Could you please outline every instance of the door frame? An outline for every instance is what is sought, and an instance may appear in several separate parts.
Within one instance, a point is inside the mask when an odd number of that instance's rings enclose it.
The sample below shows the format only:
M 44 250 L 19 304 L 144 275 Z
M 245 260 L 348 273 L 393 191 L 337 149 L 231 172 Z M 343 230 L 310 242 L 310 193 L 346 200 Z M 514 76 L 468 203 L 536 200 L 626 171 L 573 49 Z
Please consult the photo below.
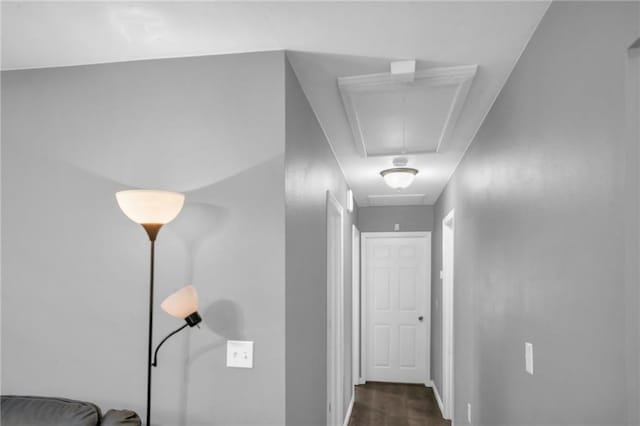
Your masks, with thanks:
M 327 269 L 327 317 L 326 321 L 327 363 L 327 389 L 326 422 L 328 426 L 338 426 L 343 424 L 344 362 L 344 323 L 343 319 L 344 313 L 344 209 L 332 193 L 327 190 L 326 197 Z M 333 230 L 330 226 L 330 218 L 332 214 L 338 216 L 339 234 L 339 256 L 335 256 L 329 243 L 334 235 Z M 337 281 L 332 280 L 331 262 L 334 258 L 338 260 L 337 271 Z M 329 327 L 332 320 L 335 327 Z
M 637 356 L 637 350 L 640 344 L 640 294 L 638 283 L 640 272 L 640 223 L 638 216 L 640 209 L 640 123 L 638 119 L 640 111 L 640 37 L 631 44 L 627 51 L 627 74 L 625 90 L 627 94 L 626 100 L 627 146 L 625 153 L 625 159 L 626 181 L 625 196 L 627 203 L 624 207 L 625 215 L 625 247 L 627 251 L 625 273 L 626 283 L 625 292 L 626 322 L 628 331 L 626 340 L 627 358 L 636 370 L 632 381 L 628 381 L 627 388 L 630 398 L 628 398 L 628 416 L 630 420 L 640 421 L 640 407 L 636 402 L 637 394 L 633 390 L 640 381 L 640 360 Z
M 431 361 L 431 256 L 431 232 L 413 231 L 415 232 L 361 232 L 361 280 L 362 284 L 361 289 L 361 325 L 360 329 L 361 337 L 361 359 L 360 363 L 362 367 L 361 378 L 361 383 L 366 383 L 367 379 L 367 370 L 368 360 L 367 356 L 368 340 L 367 326 L 368 322 L 368 305 L 367 301 L 368 293 L 366 284 L 367 280 L 367 259 L 366 240 L 383 238 L 412 237 L 420 237 L 425 239 L 425 243 L 428 251 L 427 260 L 427 271 L 426 275 L 427 281 L 423 284 L 426 286 L 425 297 L 425 308 L 429 312 L 425 312 L 425 317 L 429 318 L 429 326 L 426 331 L 425 368 L 425 375 L 422 382 L 429 388 L 431 385 L 431 371 L 430 367 Z
M 454 389 L 455 385 L 454 376 L 455 353 L 454 326 L 454 308 L 455 304 L 454 291 L 455 233 L 455 210 L 452 208 L 442 221 L 442 269 L 443 273 L 442 280 L 442 357 L 443 373 L 442 388 L 443 417 L 454 422 Z M 451 257 L 448 263 L 445 260 L 447 256 Z
M 360 280 L 361 246 L 361 234 L 356 225 L 352 225 L 352 367 L 353 377 L 352 381 L 354 385 L 362 384 L 364 383 L 361 372 L 361 339 L 360 335 L 361 319 L 361 287 Z

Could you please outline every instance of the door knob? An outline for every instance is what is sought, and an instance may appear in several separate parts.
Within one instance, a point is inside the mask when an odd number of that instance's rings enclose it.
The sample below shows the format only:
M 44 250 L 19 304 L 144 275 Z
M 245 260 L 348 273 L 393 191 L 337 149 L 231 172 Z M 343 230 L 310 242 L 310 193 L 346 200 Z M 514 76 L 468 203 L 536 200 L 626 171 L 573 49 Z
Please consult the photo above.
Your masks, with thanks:
M 418 319 L 419 321 L 423 321 L 423 316 L 419 316 Z

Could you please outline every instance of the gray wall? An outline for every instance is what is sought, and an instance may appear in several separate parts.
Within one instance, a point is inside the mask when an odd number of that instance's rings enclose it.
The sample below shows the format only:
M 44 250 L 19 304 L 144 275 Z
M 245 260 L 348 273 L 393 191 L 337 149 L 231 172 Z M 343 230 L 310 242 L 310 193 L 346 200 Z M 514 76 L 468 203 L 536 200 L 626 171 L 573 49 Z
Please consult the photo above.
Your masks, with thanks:
M 145 401 L 148 273 L 148 242 L 142 229 L 127 219 L 117 207 L 113 193 L 131 186 L 157 187 L 187 191 L 187 203 L 180 217 L 161 231 L 157 245 L 157 303 L 173 290 L 191 282 L 198 288 L 204 327 L 185 332 L 164 345 L 154 377 L 154 420 L 163 424 L 283 424 L 285 415 L 284 138 L 284 53 L 274 52 L 10 72 L 2 73 L 2 393 L 53 395 L 94 401 L 104 408 L 129 407 L 142 413 Z M 255 369 L 225 369 L 225 340 L 229 338 L 255 341 Z M 155 325 L 156 340 L 180 325 L 179 321 L 157 309 Z
M 633 387 L 624 381 L 635 377 L 625 365 L 625 302 L 630 290 L 624 283 L 625 127 L 625 77 L 628 46 L 639 36 L 638 3 L 553 2 L 449 185 L 437 202 L 433 243 L 433 372 L 436 385 L 441 389 L 441 282 L 438 273 L 441 268 L 442 219 L 451 208 L 455 208 L 455 413 L 457 425 L 466 424 L 466 403 L 471 402 L 473 425 L 616 425 L 626 423 L 627 400 L 637 407 L 637 397 L 625 391 Z M 535 376 L 524 372 L 524 342 L 534 344 Z M 627 361 L 637 364 L 637 353 Z M 639 424 L 632 417 L 628 424 Z
M 434 206 L 384 206 L 362 207 L 358 210 L 358 225 L 361 232 L 389 232 L 394 231 L 394 224 L 399 224 L 400 231 L 408 232 L 411 231 L 431 231 L 433 228 Z
M 326 190 L 331 191 L 342 206 L 346 206 L 347 186 L 343 175 L 329 147 L 328 143 L 291 67 L 286 63 L 286 153 L 285 157 L 286 179 L 286 417 L 286 425 L 297 426 L 326 425 L 326 285 L 327 281 L 326 246 Z M 344 219 L 344 259 L 345 353 L 344 408 L 346 412 L 352 393 L 351 362 L 352 289 L 351 284 L 351 229 L 357 215 L 357 210 L 350 214 L 345 211 Z

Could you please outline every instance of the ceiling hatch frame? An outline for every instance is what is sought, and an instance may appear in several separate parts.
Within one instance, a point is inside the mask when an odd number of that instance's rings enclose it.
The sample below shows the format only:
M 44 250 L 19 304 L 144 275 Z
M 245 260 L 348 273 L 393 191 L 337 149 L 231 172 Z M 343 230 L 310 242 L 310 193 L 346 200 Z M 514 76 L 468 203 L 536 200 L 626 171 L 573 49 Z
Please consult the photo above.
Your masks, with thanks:
M 424 205 L 424 200 L 425 194 L 419 193 L 402 193 L 398 194 L 369 195 L 367 198 L 368 206 L 395 206 L 418 205 Z
M 344 77 L 338 78 L 338 86 L 347 117 L 352 133 L 356 150 L 362 158 L 407 154 L 434 153 L 441 152 L 452 133 L 468 94 L 478 68 L 476 64 L 450 67 L 438 67 L 417 71 L 412 75 L 413 79 L 407 79 L 391 73 L 383 73 Z M 454 93 L 447 111 L 435 150 L 417 150 L 381 153 L 369 153 L 363 132 L 362 123 L 357 110 L 355 99 L 358 95 L 380 92 L 391 92 L 410 89 L 419 90 L 442 87 L 445 86 L 454 86 Z

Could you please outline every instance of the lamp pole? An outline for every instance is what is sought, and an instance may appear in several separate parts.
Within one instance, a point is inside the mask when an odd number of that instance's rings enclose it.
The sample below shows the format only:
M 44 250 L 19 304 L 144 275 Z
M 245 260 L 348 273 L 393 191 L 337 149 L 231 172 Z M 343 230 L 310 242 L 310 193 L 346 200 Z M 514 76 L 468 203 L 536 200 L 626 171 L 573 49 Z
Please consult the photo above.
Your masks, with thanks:
M 142 224 L 150 239 L 150 275 L 149 298 L 149 311 L 148 334 L 148 348 L 147 371 L 147 388 L 146 411 L 146 426 L 151 426 L 150 420 L 151 402 L 152 363 L 153 339 L 153 322 L 154 286 L 154 274 L 155 252 L 155 241 L 158 233 L 162 226 L 162 224 Z
M 150 426 L 152 363 L 153 321 L 154 285 L 155 242 L 158 233 L 164 224 L 171 222 L 180 212 L 184 205 L 184 194 L 169 191 L 142 189 L 120 191 L 115 194 L 117 202 L 120 208 L 127 217 L 144 228 L 150 240 L 150 271 L 149 304 L 148 343 L 147 378 L 146 421 L 146 426 Z
M 150 415 L 151 393 L 151 376 L 152 372 L 151 363 L 152 346 L 153 332 L 153 312 L 154 290 L 154 268 L 155 246 L 155 241 L 152 240 L 150 244 L 151 245 L 150 254 L 150 277 L 149 300 L 149 312 L 148 335 L 148 348 L 147 371 L 147 389 L 146 412 L 146 425 L 150 426 Z

